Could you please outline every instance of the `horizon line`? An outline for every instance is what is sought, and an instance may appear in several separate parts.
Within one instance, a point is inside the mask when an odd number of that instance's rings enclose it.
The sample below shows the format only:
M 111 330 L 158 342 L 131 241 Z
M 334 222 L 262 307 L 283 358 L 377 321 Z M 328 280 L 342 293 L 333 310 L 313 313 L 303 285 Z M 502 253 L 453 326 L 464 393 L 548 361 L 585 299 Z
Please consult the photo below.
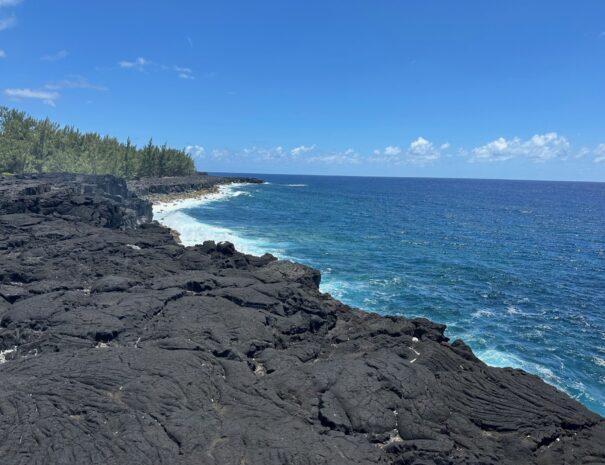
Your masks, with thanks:
M 568 183 L 580 183 L 605 184 L 605 180 L 601 181 L 577 180 L 532 179 L 506 178 L 484 178 L 462 177 L 428 176 L 394 176 L 372 175 L 353 175 L 331 174 L 314 174 L 292 173 L 272 173 L 233 171 L 197 171 L 207 173 L 210 175 L 216 174 L 223 175 L 253 175 L 257 176 L 261 175 L 294 176 L 329 177 L 372 178 L 395 179 L 415 179 L 438 180 L 456 180 L 489 181 L 505 181 L 528 182 Z

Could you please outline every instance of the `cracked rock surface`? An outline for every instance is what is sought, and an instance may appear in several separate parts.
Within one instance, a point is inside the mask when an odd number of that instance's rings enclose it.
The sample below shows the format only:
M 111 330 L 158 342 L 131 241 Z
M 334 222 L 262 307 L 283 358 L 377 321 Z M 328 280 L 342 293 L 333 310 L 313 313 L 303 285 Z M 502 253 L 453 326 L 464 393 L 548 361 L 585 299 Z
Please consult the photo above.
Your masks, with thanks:
M 462 341 L 448 342 L 444 326 L 426 320 L 379 316 L 348 307 L 319 291 L 320 272 L 298 264 L 241 254 L 231 244 L 208 242 L 191 248 L 178 245 L 169 230 L 152 221 L 150 204 L 129 193 L 124 182 L 108 176 L 36 175 L 0 178 L 0 461 L 3 465 L 92 464 L 253 464 L 257 465 L 356 464 L 436 465 L 449 464 L 605 464 L 605 421 L 563 393 L 521 370 L 491 368 L 479 361 Z

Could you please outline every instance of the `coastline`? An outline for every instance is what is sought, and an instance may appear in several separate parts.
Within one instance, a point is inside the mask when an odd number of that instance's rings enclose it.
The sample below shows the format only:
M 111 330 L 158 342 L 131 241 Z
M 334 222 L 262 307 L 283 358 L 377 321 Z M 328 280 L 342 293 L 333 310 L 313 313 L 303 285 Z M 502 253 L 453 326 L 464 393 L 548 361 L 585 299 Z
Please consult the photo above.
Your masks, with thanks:
M 492 368 L 479 361 L 462 341 L 450 342 L 444 335 L 445 326 L 427 320 L 380 316 L 353 309 L 319 291 L 320 272 L 299 264 L 239 253 L 231 244 L 208 241 L 190 248 L 177 244 L 168 229 L 151 220 L 152 204 L 129 193 L 124 182 L 111 177 L 36 176 L 0 178 L 0 256 L 5 278 L 0 287 L 0 341 L 5 360 L 0 366 L 0 381 L 5 386 L 4 403 L 10 407 L 0 419 L 0 431 L 7 439 L 0 446 L 6 464 L 21 463 L 26 452 L 29 461 L 74 457 L 66 463 L 101 463 L 100 448 L 113 449 L 117 463 L 175 462 L 227 464 L 236 461 L 267 465 L 287 462 L 337 464 L 412 463 L 576 463 L 605 457 L 605 420 L 536 377 L 518 370 Z M 60 424 L 62 435 L 31 433 L 48 430 L 48 424 Z M 199 198 L 169 199 L 173 202 L 203 201 L 211 192 Z M 38 416 L 33 407 L 47 413 Z
M 219 190 L 219 186 L 213 186 L 208 188 L 190 191 L 190 192 L 169 193 L 159 194 L 149 194 L 145 196 L 141 196 L 142 199 L 150 201 L 154 205 L 170 204 L 182 201 L 188 199 L 199 199 L 211 194 L 216 194 Z
M 183 192 L 177 192 L 162 194 L 151 194 L 139 197 L 150 202 L 153 206 L 154 212 L 162 213 L 186 208 L 190 208 L 200 206 L 210 200 L 218 200 L 224 196 L 229 189 L 250 184 L 246 182 L 237 182 L 225 181 L 208 188 L 199 189 Z
M 528 344 L 522 327 L 515 337 L 509 334 L 519 325 L 538 318 L 539 311 L 530 306 L 539 301 L 535 294 L 522 293 L 528 303 L 521 302 L 502 310 L 491 302 L 476 302 L 481 310 L 475 310 L 471 299 L 463 301 L 446 314 L 432 309 L 422 311 L 420 305 L 402 304 L 394 283 L 404 282 L 414 284 L 419 281 L 407 271 L 396 275 L 387 259 L 379 268 L 370 263 L 357 274 L 352 264 L 359 263 L 359 257 L 379 257 L 373 243 L 366 241 L 364 247 L 348 250 L 347 241 L 333 241 L 330 233 L 335 227 L 313 223 L 309 214 L 312 207 L 301 209 L 299 197 L 305 203 L 317 190 L 316 185 L 302 191 L 288 188 L 300 185 L 295 176 L 276 178 L 267 177 L 271 185 L 247 188 L 242 184 L 221 191 L 220 195 L 212 194 L 167 205 L 154 206 L 154 212 L 161 210 L 154 218 L 175 231 L 183 231 L 184 245 L 201 244 L 205 240 L 227 241 L 233 243 L 238 251 L 259 256 L 269 252 L 280 259 L 291 260 L 322 270 L 321 290 L 350 306 L 383 315 L 401 315 L 410 317 L 423 317 L 448 325 L 445 335 L 453 339 L 460 338 L 472 347 L 474 354 L 485 363 L 493 367 L 522 369 L 537 376 L 576 399 L 593 411 L 604 415 L 598 389 L 586 373 L 574 375 L 563 369 L 563 363 L 573 363 L 574 357 L 579 360 L 598 343 L 593 341 L 579 351 L 562 354 L 561 366 L 554 365 L 550 349 L 555 344 L 554 337 L 532 346 Z M 442 290 L 424 296 L 427 307 L 436 301 L 447 288 L 436 279 L 434 288 Z M 329 223 L 335 225 L 341 224 L 340 217 L 347 218 L 347 211 L 333 210 Z M 419 268 L 415 269 L 416 275 L 422 274 L 425 282 L 433 276 L 430 270 Z M 315 232 L 301 224 L 295 215 L 309 219 Z M 368 233 L 367 223 L 361 222 L 358 231 L 361 236 Z M 494 331 L 494 321 L 509 325 L 501 330 Z M 447 293 L 455 297 L 465 297 L 458 288 Z M 394 251 L 398 261 L 390 263 L 408 263 L 407 259 Z M 559 332 L 570 331 L 564 324 L 558 327 Z M 284 216 L 293 214 L 290 222 L 284 222 Z M 531 277 L 532 269 L 527 269 L 523 275 Z M 274 211 L 271 205 L 280 205 L 279 211 Z M 364 275 L 367 279 L 366 283 L 357 275 Z M 343 257 L 347 257 L 348 263 L 343 263 Z M 504 268 L 506 261 L 502 261 L 500 266 Z M 401 250 L 405 251 L 409 249 L 402 245 Z M 424 250 L 428 257 L 431 250 Z
M 233 190 L 252 183 L 232 182 L 226 181 L 208 189 L 162 195 L 151 196 L 145 199 L 152 203 L 153 219 L 172 231 L 179 243 L 185 246 L 194 246 L 202 243 L 206 240 L 223 241 L 234 243 L 240 251 L 254 255 L 263 255 L 264 252 L 246 247 L 239 238 L 235 236 L 228 230 L 199 223 L 192 217 L 181 211 L 190 208 L 198 208 L 211 202 L 222 200 L 234 194 Z M 240 194 L 236 191 L 235 195 Z

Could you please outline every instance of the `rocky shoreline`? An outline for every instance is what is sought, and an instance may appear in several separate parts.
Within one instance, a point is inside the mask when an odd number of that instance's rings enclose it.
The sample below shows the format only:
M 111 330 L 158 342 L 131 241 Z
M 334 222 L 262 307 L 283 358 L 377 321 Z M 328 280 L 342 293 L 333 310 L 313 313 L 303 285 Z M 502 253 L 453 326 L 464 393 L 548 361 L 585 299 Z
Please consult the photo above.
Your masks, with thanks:
M 298 264 L 241 254 L 230 244 L 209 242 L 193 247 L 181 247 L 168 229 L 152 221 L 151 203 L 139 196 L 180 195 L 246 179 L 201 177 L 126 182 L 112 177 L 58 174 L 0 177 L 0 454 L 3 464 L 345 464 L 441 465 L 448 464 L 605 464 L 605 420 L 538 378 L 519 370 L 492 368 L 482 363 L 462 341 L 447 341 L 444 326 L 422 319 L 378 316 L 350 308 L 319 291 L 320 272 Z
M 248 177 L 236 177 L 210 176 L 205 173 L 197 173 L 196 175 L 181 177 L 147 178 L 142 178 L 138 180 L 129 181 L 127 184 L 129 190 L 138 196 L 153 203 L 168 202 L 189 198 L 197 198 L 208 194 L 217 192 L 220 185 L 239 183 L 252 183 L 259 184 L 264 182 L 260 179 Z

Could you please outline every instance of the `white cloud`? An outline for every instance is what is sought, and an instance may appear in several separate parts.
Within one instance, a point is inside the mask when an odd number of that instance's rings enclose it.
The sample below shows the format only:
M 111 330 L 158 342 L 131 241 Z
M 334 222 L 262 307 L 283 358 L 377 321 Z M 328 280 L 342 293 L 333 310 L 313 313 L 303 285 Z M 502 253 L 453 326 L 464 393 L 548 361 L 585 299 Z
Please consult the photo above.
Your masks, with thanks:
M 209 155 L 212 159 L 233 162 L 241 161 L 258 163 L 273 162 L 303 161 L 307 163 L 346 164 L 359 164 L 363 159 L 357 152 L 352 149 L 348 149 L 341 152 L 327 152 L 303 158 L 298 158 L 302 154 L 312 152 L 317 147 L 300 145 L 289 150 L 282 146 L 270 147 L 252 147 L 235 150 L 221 149 L 213 149 Z M 189 146 L 185 149 L 188 153 L 193 154 L 197 146 Z
M 2 49 L 0 49 L 0 59 L 2 58 L 6 58 L 6 54 L 4 50 Z
M 570 144 L 566 138 L 553 133 L 547 133 L 524 140 L 517 138 L 508 140 L 500 138 L 472 150 L 458 149 L 454 151 L 449 143 L 436 144 L 422 137 L 418 137 L 407 146 L 390 145 L 363 155 L 351 148 L 341 151 L 324 151 L 315 145 L 301 145 L 286 149 L 282 146 L 268 147 L 251 147 L 232 150 L 226 149 L 207 150 L 201 145 L 191 145 L 186 147 L 186 151 L 195 157 L 210 158 L 236 164 L 241 162 L 252 163 L 299 163 L 328 164 L 335 165 L 377 163 L 387 166 L 413 165 L 424 166 L 457 153 L 469 161 L 499 161 L 522 157 L 529 160 L 540 162 L 557 159 L 564 160 L 573 157 L 577 158 L 590 156 L 595 163 L 605 162 L 605 142 L 593 148 L 583 148 L 572 151 Z
M 205 154 L 206 151 L 204 147 L 200 145 L 189 145 L 185 148 L 185 152 L 192 156 L 194 158 L 202 158 Z
M 211 153 L 211 155 L 213 159 L 222 160 L 232 158 L 233 155 L 232 152 L 226 149 L 213 149 Z
M 537 162 L 542 162 L 553 159 L 566 157 L 570 147 L 569 143 L 565 137 L 558 135 L 555 131 L 540 135 L 535 135 L 526 140 L 515 138 L 508 140 L 501 137 L 482 146 L 474 148 L 471 153 L 470 162 L 483 161 L 503 161 L 515 158 L 525 158 Z
M 195 78 L 192 69 L 187 67 L 182 67 L 175 65 L 172 69 L 177 72 L 177 76 L 182 79 L 190 80 L 194 80 Z
M 22 0 L 0 0 L 0 8 L 2 7 L 6 7 L 15 6 L 21 3 Z
M 60 96 L 59 92 L 44 90 L 39 90 L 24 88 L 9 88 L 4 90 L 5 95 L 10 98 L 17 99 L 36 99 L 41 101 L 46 104 L 54 107 L 56 101 Z
M 605 143 L 602 143 L 597 146 L 593 151 L 595 156 L 594 161 L 596 163 L 598 163 L 605 162 Z
M 17 20 L 15 16 L 14 15 L 12 16 L 7 17 L 3 18 L 0 18 L 0 31 L 2 31 L 10 28 L 16 25 L 17 24 Z
M 434 147 L 433 143 L 421 137 L 420 137 L 411 143 L 407 153 L 408 159 L 411 163 L 420 164 L 425 164 L 436 160 L 441 156 L 440 150 Z M 449 144 L 443 144 L 442 147 L 449 148 Z
M 191 68 L 174 65 L 170 66 L 152 61 L 142 57 L 139 57 L 131 61 L 125 60 L 118 62 L 118 67 L 125 69 L 133 69 L 141 72 L 148 71 L 173 71 L 180 79 L 189 80 L 194 80 L 195 78 L 193 71 Z
M 411 142 L 408 148 L 402 148 L 398 146 L 388 146 L 381 150 L 377 149 L 373 151 L 373 155 L 369 161 L 387 163 L 396 165 L 405 164 L 412 164 L 423 165 L 434 161 L 440 158 L 441 154 L 449 148 L 451 144 L 445 143 L 436 148 L 433 143 L 427 140 L 422 137 L 418 137 L 417 139 Z
M 583 147 L 579 149 L 574 156 L 575 159 L 578 159 L 583 158 L 588 155 L 592 154 L 592 150 L 586 147 Z
M 402 151 L 400 147 L 396 146 L 387 146 L 384 150 L 384 154 L 390 156 L 395 156 L 399 155 Z
M 140 71 L 144 71 L 147 66 L 151 64 L 151 62 L 142 57 L 139 57 L 132 61 L 128 61 L 124 60 L 117 63 L 121 68 L 130 69 L 134 69 Z
M 303 145 L 302 145 L 292 148 L 290 152 L 292 156 L 297 157 L 305 153 L 307 153 L 313 151 L 316 147 L 316 145 L 307 146 Z
M 109 90 L 105 87 L 100 85 L 92 84 L 83 77 L 79 75 L 69 75 L 66 79 L 52 83 L 46 84 L 44 88 L 52 90 L 69 89 L 87 89 L 99 91 L 104 91 Z
M 66 58 L 69 54 L 69 52 L 65 50 L 61 50 L 53 54 L 49 54 L 42 57 L 40 58 L 44 61 L 58 61 Z
M 219 160 L 227 160 L 231 162 L 247 160 L 245 161 L 261 162 L 281 160 L 288 156 L 288 152 L 281 146 L 267 148 L 254 146 L 254 147 L 233 150 L 220 148 L 212 150 L 209 154 L 211 158 Z M 197 155 L 201 156 L 207 153 L 204 147 L 197 145 L 191 145 L 186 147 L 186 151 L 193 156 Z

